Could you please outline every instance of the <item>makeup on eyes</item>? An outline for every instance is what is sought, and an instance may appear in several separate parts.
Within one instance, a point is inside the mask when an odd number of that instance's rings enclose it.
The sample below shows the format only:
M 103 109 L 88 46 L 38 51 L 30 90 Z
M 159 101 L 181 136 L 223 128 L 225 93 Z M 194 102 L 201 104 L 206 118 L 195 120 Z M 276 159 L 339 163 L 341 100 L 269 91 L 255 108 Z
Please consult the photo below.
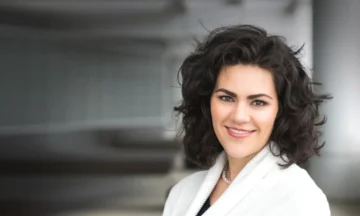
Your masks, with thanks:
M 264 106 L 268 105 L 268 102 L 267 102 L 263 100 L 255 99 L 257 100 L 252 101 L 250 104 L 257 106 Z M 222 101 L 227 102 L 234 102 L 234 100 L 231 96 L 227 95 L 221 95 L 217 97 Z M 257 105 L 253 103 L 259 103 L 261 104 L 257 104 Z

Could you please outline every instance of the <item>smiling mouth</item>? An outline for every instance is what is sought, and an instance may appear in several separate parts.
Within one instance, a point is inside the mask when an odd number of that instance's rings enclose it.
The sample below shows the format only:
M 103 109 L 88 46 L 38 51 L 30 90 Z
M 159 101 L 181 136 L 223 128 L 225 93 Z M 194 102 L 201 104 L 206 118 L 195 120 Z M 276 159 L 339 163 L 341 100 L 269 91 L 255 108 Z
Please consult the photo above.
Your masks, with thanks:
M 249 136 L 254 132 L 256 131 L 254 130 L 248 130 L 242 129 L 238 129 L 227 127 L 226 127 L 228 134 L 232 136 L 232 137 L 239 138 L 244 138 Z

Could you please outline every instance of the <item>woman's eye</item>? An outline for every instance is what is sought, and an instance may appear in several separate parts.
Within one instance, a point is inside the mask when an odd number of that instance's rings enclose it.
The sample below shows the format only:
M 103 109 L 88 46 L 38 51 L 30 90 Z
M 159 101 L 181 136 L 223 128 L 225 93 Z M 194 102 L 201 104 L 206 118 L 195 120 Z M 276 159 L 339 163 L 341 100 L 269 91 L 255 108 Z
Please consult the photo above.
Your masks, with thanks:
M 219 96 L 220 100 L 227 102 L 233 102 L 233 99 L 229 96 Z
M 265 106 L 267 103 L 263 101 L 257 100 L 252 103 L 252 104 L 256 106 Z

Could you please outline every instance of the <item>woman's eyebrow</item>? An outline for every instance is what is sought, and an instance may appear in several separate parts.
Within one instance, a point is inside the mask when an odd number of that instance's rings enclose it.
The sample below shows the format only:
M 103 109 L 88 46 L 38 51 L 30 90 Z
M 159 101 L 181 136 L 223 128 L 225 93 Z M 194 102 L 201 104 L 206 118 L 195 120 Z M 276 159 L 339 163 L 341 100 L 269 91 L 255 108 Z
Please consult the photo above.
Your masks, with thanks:
M 233 97 L 237 97 L 237 95 L 235 93 L 223 88 L 219 88 L 221 89 L 218 89 L 214 92 L 223 92 Z
M 250 95 L 246 98 L 251 99 L 253 99 L 261 97 L 267 97 L 272 100 L 274 99 L 272 97 L 268 95 L 263 93 L 259 93 L 259 94 Z M 227 94 L 231 96 L 236 98 L 237 97 L 236 93 L 235 93 L 223 88 L 219 88 L 221 89 L 218 89 L 214 92 L 222 92 Z
M 272 100 L 273 100 L 273 98 L 266 94 L 262 93 L 258 94 L 250 95 L 249 94 L 248 99 L 253 99 L 261 97 L 267 97 Z

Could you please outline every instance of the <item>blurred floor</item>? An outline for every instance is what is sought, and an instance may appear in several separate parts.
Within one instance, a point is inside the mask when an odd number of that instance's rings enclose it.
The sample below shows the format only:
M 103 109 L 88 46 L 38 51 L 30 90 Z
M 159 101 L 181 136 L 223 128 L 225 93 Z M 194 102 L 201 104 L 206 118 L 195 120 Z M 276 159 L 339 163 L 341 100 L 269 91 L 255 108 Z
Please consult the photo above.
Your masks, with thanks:
M 105 216 L 161 216 L 161 211 L 136 210 L 130 211 L 132 210 L 125 211 L 127 210 L 120 210 L 116 211 L 105 211 L 77 212 L 58 215 L 55 216 L 96 216 L 100 215 Z M 331 206 L 332 216 L 359 216 L 360 214 L 360 205 L 354 204 L 331 204 Z
M 332 216 L 359 216 L 360 214 L 360 202 L 358 203 L 347 204 L 345 203 L 339 204 L 331 203 L 331 208 Z
M 30 206 L 22 206 L 21 204 L 5 205 L 0 206 L 0 209 L 4 207 L 9 209 L 7 212 L 1 212 L 0 216 L 15 216 L 19 215 L 36 216 L 124 216 L 161 216 L 167 190 L 177 181 L 190 174 L 190 172 L 178 172 L 178 171 L 163 175 L 143 175 L 123 177 L 105 177 L 96 180 L 87 179 L 87 182 L 81 181 L 82 184 L 74 184 L 75 178 L 71 181 L 66 181 L 59 179 L 57 180 L 63 182 L 61 189 L 51 184 L 50 179 L 47 184 L 42 183 L 42 188 L 49 193 L 47 197 L 46 194 L 35 193 L 20 187 L 16 188 L 29 196 L 28 200 L 38 201 Z M 331 202 L 331 206 L 332 216 L 360 216 L 360 203 Z M 24 207 L 28 210 L 20 210 Z M 92 196 L 92 200 L 87 198 Z M 131 190 L 132 194 L 127 193 Z M 126 197 L 121 195 L 128 194 Z M 35 188 L 39 189 L 39 185 Z M 3 187 L 7 184 L 2 184 Z M 1 191 L 6 193 L 6 190 Z

